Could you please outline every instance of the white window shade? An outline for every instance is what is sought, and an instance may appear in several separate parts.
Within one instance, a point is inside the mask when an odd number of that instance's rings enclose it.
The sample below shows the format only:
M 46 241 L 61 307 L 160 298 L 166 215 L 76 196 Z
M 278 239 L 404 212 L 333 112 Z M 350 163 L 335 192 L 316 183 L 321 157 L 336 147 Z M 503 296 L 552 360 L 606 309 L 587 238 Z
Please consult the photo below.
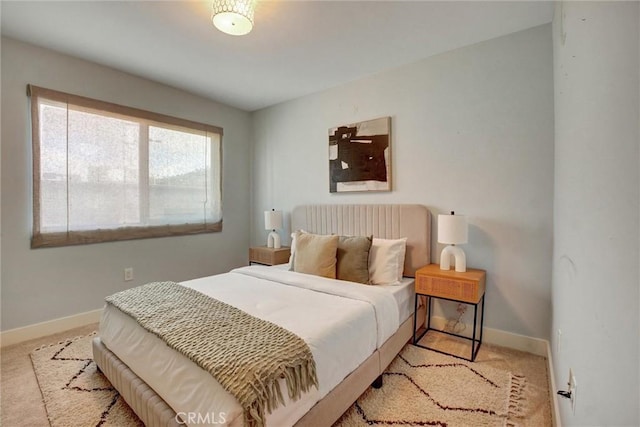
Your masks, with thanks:
M 33 148 L 34 158 L 34 223 L 32 247 L 42 247 L 220 231 L 222 226 L 221 187 L 221 143 L 222 129 L 211 126 L 31 86 Z

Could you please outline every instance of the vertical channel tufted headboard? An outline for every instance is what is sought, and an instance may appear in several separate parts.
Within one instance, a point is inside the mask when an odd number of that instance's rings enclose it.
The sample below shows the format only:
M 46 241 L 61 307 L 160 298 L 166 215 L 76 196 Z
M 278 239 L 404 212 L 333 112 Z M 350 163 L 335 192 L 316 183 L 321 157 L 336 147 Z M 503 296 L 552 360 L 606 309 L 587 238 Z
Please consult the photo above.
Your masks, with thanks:
M 413 204 L 378 204 L 344 205 L 328 204 L 326 205 L 304 205 L 295 207 L 291 216 L 292 231 L 301 229 L 316 234 L 359 235 L 372 235 L 377 238 L 394 239 L 407 237 L 407 250 L 405 259 L 404 276 L 414 277 L 417 269 L 431 262 L 430 256 L 431 240 L 431 214 L 425 206 Z

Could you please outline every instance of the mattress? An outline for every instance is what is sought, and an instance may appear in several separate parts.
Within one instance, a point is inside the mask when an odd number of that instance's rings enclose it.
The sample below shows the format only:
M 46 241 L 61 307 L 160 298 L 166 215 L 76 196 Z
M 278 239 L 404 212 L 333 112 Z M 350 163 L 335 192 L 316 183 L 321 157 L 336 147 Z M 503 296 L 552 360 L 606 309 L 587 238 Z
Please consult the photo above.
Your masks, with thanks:
M 376 286 L 377 288 L 384 289 L 392 295 L 397 304 L 400 324 L 401 324 L 411 316 L 414 312 L 415 282 L 415 278 L 403 278 L 400 284 L 387 286 L 379 285 Z
M 366 286 L 305 275 L 271 267 L 253 266 L 241 268 L 225 274 L 183 282 L 182 285 L 195 289 L 286 328 L 302 338 L 308 343 L 316 362 L 320 387 L 304 394 L 302 398 L 278 408 L 267 416 L 267 426 L 291 426 L 382 344 L 413 311 L 413 279 L 406 279 L 401 285 L 387 286 Z M 233 397 L 207 373 L 184 356 L 166 346 L 164 342 L 138 325 L 131 317 L 108 305 L 104 310 L 99 333 L 105 345 L 161 396 L 179 415 L 206 414 L 219 425 L 235 426 L 242 425 L 242 409 Z
M 401 324 L 411 316 L 414 312 L 415 278 L 407 277 L 403 277 L 399 284 L 391 285 L 376 285 L 376 288 L 383 289 L 390 293 L 396 301 L 399 314 L 399 324 Z M 286 263 L 272 266 L 271 268 L 283 270 L 289 270 L 290 264 Z

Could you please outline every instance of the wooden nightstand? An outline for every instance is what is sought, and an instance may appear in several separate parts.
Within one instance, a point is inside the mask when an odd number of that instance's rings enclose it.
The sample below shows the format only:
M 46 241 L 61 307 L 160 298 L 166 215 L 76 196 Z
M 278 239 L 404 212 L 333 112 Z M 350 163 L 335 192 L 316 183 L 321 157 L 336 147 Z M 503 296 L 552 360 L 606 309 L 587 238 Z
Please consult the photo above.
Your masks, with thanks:
M 457 357 L 459 356 L 418 344 L 420 340 L 427 332 L 432 331 L 446 334 L 466 339 L 471 341 L 471 357 L 465 360 L 474 361 L 482 341 L 482 333 L 484 317 L 484 298 L 486 283 L 486 274 L 485 270 L 469 269 L 465 272 L 457 272 L 453 270 L 441 270 L 439 265 L 431 264 L 416 270 L 415 285 L 414 328 L 413 341 L 414 345 Z M 431 328 L 432 298 L 438 298 L 456 302 L 469 304 L 474 306 L 474 320 L 473 333 L 471 338 L 460 335 Z M 428 309 L 426 329 L 416 338 L 416 316 L 419 296 L 426 296 Z M 479 337 L 477 337 L 478 304 L 481 304 L 480 317 Z
M 249 264 L 253 263 L 267 265 L 272 265 L 283 264 L 289 262 L 290 252 L 290 247 L 283 246 L 277 249 L 271 248 L 264 246 L 260 246 L 258 247 L 251 247 L 249 250 Z

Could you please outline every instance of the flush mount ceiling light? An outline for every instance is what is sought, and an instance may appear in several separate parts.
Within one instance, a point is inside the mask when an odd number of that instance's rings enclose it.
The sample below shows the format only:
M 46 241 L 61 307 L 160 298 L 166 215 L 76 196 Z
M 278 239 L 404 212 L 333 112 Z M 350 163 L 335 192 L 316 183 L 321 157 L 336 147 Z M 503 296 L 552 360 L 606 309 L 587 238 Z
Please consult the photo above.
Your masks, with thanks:
M 212 22 L 216 28 L 225 33 L 232 35 L 244 35 L 249 33 L 252 29 L 255 4 L 255 0 L 214 0 L 213 5 Z

